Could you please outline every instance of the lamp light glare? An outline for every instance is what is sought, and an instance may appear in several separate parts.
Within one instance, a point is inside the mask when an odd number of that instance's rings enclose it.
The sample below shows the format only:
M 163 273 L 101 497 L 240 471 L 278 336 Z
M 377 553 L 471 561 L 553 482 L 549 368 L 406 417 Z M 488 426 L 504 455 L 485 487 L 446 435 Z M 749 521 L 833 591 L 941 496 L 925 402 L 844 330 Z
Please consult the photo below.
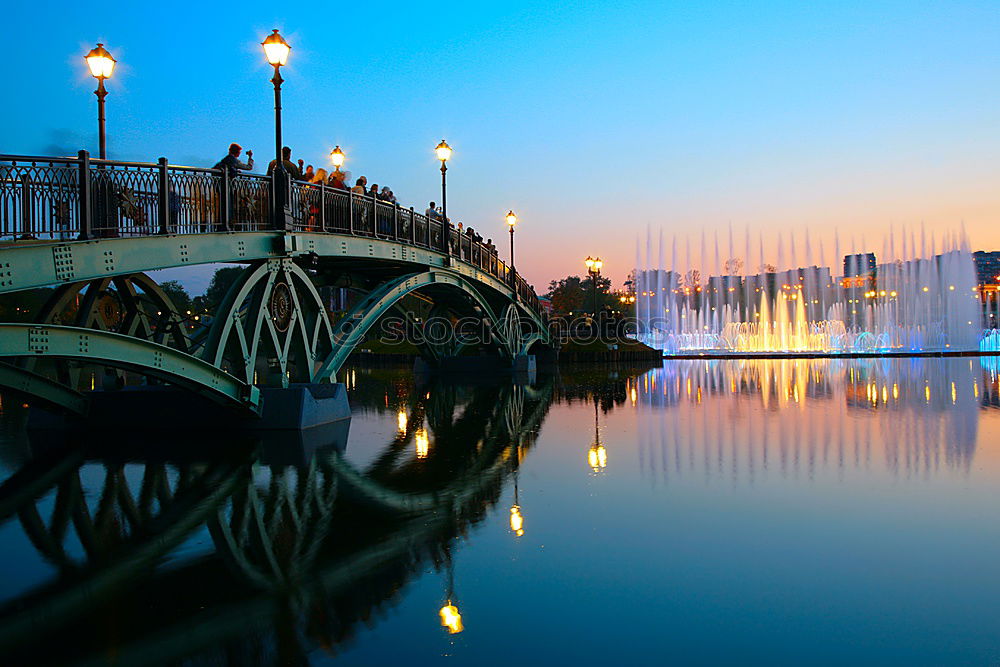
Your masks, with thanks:
M 453 150 L 443 138 L 442 141 L 436 146 L 435 150 L 437 158 L 443 163 L 449 160 L 452 155 Z
M 346 157 L 344 153 L 338 145 L 331 151 L 330 156 L 331 162 L 335 168 L 339 170 L 342 165 L 344 164 Z
M 283 37 L 279 34 L 278 29 L 273 29 L 272 34 L 267 36 L 262 43 L 268 63 L 274 66 L 283 66 L 287 63 L 290 47 Z
M 96 47 L 89 52 L 85 57 L 92 76 L 99 79 L 104 79 L 108 78 L 112 75 L 116 62 L 109 52 L 104 48 L 103 43 L 98 43 Z

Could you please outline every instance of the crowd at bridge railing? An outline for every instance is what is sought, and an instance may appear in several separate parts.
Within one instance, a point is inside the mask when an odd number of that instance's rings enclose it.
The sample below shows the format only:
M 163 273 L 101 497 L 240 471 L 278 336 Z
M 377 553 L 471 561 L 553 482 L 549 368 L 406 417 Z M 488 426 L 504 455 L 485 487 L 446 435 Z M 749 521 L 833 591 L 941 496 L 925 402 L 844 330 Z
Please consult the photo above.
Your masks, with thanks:
M 141 237 L 162 234 L 190 234 L 233 231 L 260 231 L 272 229 L 271 215 L 272 177 L 244 172 L 232 178 L 226 169 L 210 169 L 169 165 L 164 157 L 154 164 L 91 159 L 85 150 L 75 158 L 61 158 L 0 155 L 0 241 L 64 241 L 95 238 Z M 289 195 L 291 227 L 294 231 L 335 233 L 395 241 L 447 253 L 512 286 L 522 301 L 536 312 L 541 312 L 534 290 L 485 244 L 451 228 L 448 249 L 443 242 L 445 223 L 396 204 L 317 183 L 292 182 Z

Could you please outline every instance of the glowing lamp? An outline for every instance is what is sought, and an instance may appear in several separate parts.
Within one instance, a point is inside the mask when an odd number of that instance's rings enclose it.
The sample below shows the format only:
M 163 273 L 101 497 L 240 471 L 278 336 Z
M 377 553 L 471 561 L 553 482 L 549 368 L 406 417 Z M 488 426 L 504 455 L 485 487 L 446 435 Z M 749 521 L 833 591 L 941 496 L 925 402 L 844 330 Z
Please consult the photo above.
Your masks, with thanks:
M 346 156 L 338 145 L 331 151 L 330 156 L 331 162 L 338 171 L 343 164 L 344 164 Z
M 512 229 L 516 225 L 517 221 L 517 217 L 511 209 L 506 215 L 506 222 Z
M 592 257 L 588 256 L 584 261 L 585 261 L 585 265 L 587 266 L 588 270 L 593 268 L 595 261 Z
M 268 63 L 274 66 L 283 66 L 286 64 L 290 50 L 290 46 L 279 33 L 277 29 L 273 29 L 273 33 L 265 38 L 262 44 Z
M 449 634 L 457 634 L 463 631 L 464 629 L 459 611 L 449 600 L 447 604 L 440 609 L 439 614 L 442 627 L 446 628 Z
M 599 257 L 594 260 L 594 268 L 599 271 L 602 268 L 603 264 L 602 260 Z
M 109 52 L 105 49 L 102 43 L 98 43 L 96 47 L 89 52 L 85 57 L 92 76 L 99 79 L 104 79 L 108 78 L 112 75 L 116 62 Z
M 443 138 L 442 141 L 436 146 L 435 150 L 437 158 L 443 163 L 448 161 L 452 155 L 453 150 Z

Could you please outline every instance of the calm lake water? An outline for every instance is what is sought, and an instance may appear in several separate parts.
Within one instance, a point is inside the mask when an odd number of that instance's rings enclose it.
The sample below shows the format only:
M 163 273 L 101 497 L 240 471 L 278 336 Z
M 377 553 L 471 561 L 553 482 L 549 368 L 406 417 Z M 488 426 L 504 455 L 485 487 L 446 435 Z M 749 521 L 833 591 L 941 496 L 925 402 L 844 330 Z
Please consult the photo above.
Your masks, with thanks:
M 348 430 L 261 442 L 202 432 L 121 434 L 112 425 L 89 437 L 29 439 L 22 431 L 25 409 L 5 396 L 0 450 L 0 661 L 4 664 L 362 664 L 569 664 L 758 663 L 997 664 L 1000 660 L 1000 520 L 1000 391 L 996 359 L 680 361 L 653 368 L 580 366 L 522 383 L 416 381 L 408 371 L 356 369 L 346 372 L 354 415 Z

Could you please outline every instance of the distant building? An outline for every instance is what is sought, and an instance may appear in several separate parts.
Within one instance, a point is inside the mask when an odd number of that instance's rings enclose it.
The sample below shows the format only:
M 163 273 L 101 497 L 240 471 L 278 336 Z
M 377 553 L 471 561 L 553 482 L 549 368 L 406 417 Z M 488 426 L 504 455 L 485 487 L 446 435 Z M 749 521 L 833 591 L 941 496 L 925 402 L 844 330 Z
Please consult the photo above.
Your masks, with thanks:
M 995 285 L 1000 284 L 1000 251 L 975 251 L 973 255 L 975 266 L 977 283 L 980 287 L 988 285 Z
M 842 286 L 846 288 L 855 287 L 874 287 L 877 270 L 876 257 L 874 253 L 859 253 L 844 256 L 843 263 L 844 272 Z

